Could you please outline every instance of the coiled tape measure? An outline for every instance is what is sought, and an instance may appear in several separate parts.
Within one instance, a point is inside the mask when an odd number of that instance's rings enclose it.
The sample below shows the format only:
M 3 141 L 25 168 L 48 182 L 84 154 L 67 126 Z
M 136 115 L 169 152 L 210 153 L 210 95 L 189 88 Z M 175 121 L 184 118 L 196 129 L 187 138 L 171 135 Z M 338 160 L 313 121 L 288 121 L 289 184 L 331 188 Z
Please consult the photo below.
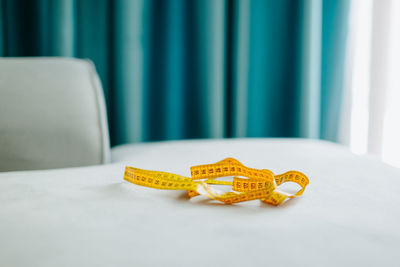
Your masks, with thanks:
M 237 160 L 232 158 L 228 158 L 213 164 L 200 165 L 191 167 L 191 178 L 165 172 L 145 170 L 127 166 L 124 175 L 124 180 L 134 184 L 157 189 L 170 190 L 187 190 L 189 197 L 202 195 L 212 199 L 220 201 L 226 204 L 230 204 L 259 199 L 263 202 L 277 206 L 284 202 L 286 199 L 298 197 L 303 193 L 309 181 L 306 175 L 297 171 L 289 171 L 279 175 L 275 175 L 272 171 L 264 169 L 255 169 L 247 167 L 242 164 Z M 278 186 L 286 182 L 294 182 L 302 187 L 297 193 L 292 194 L 279 190 Z M 232 186 L 232 191 L 228 192 L 224 192 L 211 187 L 210 185 L 227 185 Z M 216 178 L 225 177 L 233 176 L 233 181 L 226 181 L 216 180 Z

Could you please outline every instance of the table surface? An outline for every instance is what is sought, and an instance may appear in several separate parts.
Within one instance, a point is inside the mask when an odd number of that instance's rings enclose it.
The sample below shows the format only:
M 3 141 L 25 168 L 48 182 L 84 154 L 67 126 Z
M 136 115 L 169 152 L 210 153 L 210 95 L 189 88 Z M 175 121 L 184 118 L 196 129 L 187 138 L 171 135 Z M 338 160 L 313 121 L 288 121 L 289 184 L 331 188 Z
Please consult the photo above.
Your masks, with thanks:
M 201 140 L 149 143 L 117 147 L 112 150 L 113 163 L 106 165 L 67 169 L 0 173 L 0 266 L 226 266 L 266 265 L 271 266 L 399 266 L 398 255 L 400 251 L 400 197 L 398 193 L 400 186 L 400 170 L 384 164 L 374 157 L 353 155 L 343 146 L 323 141 L 296 139 L 227 139 L 223 140 Z M 276 174 L 291 170 L 299 170 L 308 175 L 310 182 L 302 197 L 288 201 L 277 208 L 255 201 L 231 205 L 225 205 L 199 197 L 188 200 L 184 191 L 165 191 L 137 186 L 123 180 L 123 173 L 126 165 L 155 170 L 160 170 L 190 176 L 189 166 L 216 162 L 227 157 L 234 157 L 249 167 L 270 169 Z

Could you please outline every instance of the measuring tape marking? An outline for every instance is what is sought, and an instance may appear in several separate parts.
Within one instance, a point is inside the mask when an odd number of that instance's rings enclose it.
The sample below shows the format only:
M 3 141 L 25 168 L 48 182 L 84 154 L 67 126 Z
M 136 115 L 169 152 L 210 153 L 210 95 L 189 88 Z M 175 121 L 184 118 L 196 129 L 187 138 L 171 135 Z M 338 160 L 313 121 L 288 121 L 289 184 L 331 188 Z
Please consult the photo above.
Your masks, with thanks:
M 235 159 L 231 158 L 227 158 L 214 164 L 209 164 L 194 166 L 190 168 L 192 177 L 190 178 L 175 174 L 165 172 L 145 170 L 127 166 L 124 175 L 125 180 L 134 184 L 158 189 L 169 190 L 187 190 L 188 196 L 191 197 L 202 195 L 222 202 L 226 204 L 231 204 L 258 199 L 268 204 L 275 205 L 279 205 L 287 199 L 296 197 L 302 195 L 309 181 L 306 175 L 297 171 L 291 171 L 275 176 L 270 170 L 262 169 L 261 170 L 250 168 L 245 166 Z M 294 194 L 283 192 L 276 188 L 286 182 L 294 182 L 300 185 L 301 189 Z M 220 192 L 209 185 L 231 185 L 233 192 Z M 234 176 L 232 182 L 215 180 L 215 178 L 223 177 Z M 243 178 L 237 176 L 248 177 Z

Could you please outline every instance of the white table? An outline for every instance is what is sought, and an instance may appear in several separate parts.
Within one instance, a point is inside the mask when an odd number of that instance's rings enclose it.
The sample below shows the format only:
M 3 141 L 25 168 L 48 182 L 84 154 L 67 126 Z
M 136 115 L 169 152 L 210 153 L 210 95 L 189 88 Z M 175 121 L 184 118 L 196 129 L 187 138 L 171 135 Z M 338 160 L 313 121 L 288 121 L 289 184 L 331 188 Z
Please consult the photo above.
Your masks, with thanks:
M 388 166 L 371 156 L 358 156 L 350 153 L 345 147 L 328 142 L 298 139 L 230 139 L 214 140 L 163 142 L 121 146 L 112 150 L 113 163 L 108 165 L 54 170 L 0 173 L 0 266 L 214 266 L 400 266 L 400 170 Z M 299 170 L 308 175 L 310 182 L 303 196 L 275 207 L 255 201 L 227 206 L 199 197 L 188 200 L 184 191 L 163 191 L 137 186 L 123 180 L 124 167 L 128 165 L 148 169 L 167 171 L 190 176 L 189 166 L 216 162 L 227 157 L 234 157 L 249 167 L 270 169 L 277 174 L 290 170 Z

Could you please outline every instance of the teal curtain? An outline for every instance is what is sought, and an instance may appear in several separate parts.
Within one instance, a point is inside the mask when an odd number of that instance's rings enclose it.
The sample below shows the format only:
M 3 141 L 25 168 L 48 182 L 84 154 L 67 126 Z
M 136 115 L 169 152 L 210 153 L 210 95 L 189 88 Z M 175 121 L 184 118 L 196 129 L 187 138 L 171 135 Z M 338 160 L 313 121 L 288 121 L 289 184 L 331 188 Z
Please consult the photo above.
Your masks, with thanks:
M 336 140 L 340 113 L 349 4 L 349 0 L 120 0 L 0 0 L 0 55 L 9 57 L 28 56 L 65 56 L 91 59 L 95 64 L 103 84 L 108 111 L 111 139 L 113 145 L 132 142 L 192 138 L 250 137 L 303 137 Z

